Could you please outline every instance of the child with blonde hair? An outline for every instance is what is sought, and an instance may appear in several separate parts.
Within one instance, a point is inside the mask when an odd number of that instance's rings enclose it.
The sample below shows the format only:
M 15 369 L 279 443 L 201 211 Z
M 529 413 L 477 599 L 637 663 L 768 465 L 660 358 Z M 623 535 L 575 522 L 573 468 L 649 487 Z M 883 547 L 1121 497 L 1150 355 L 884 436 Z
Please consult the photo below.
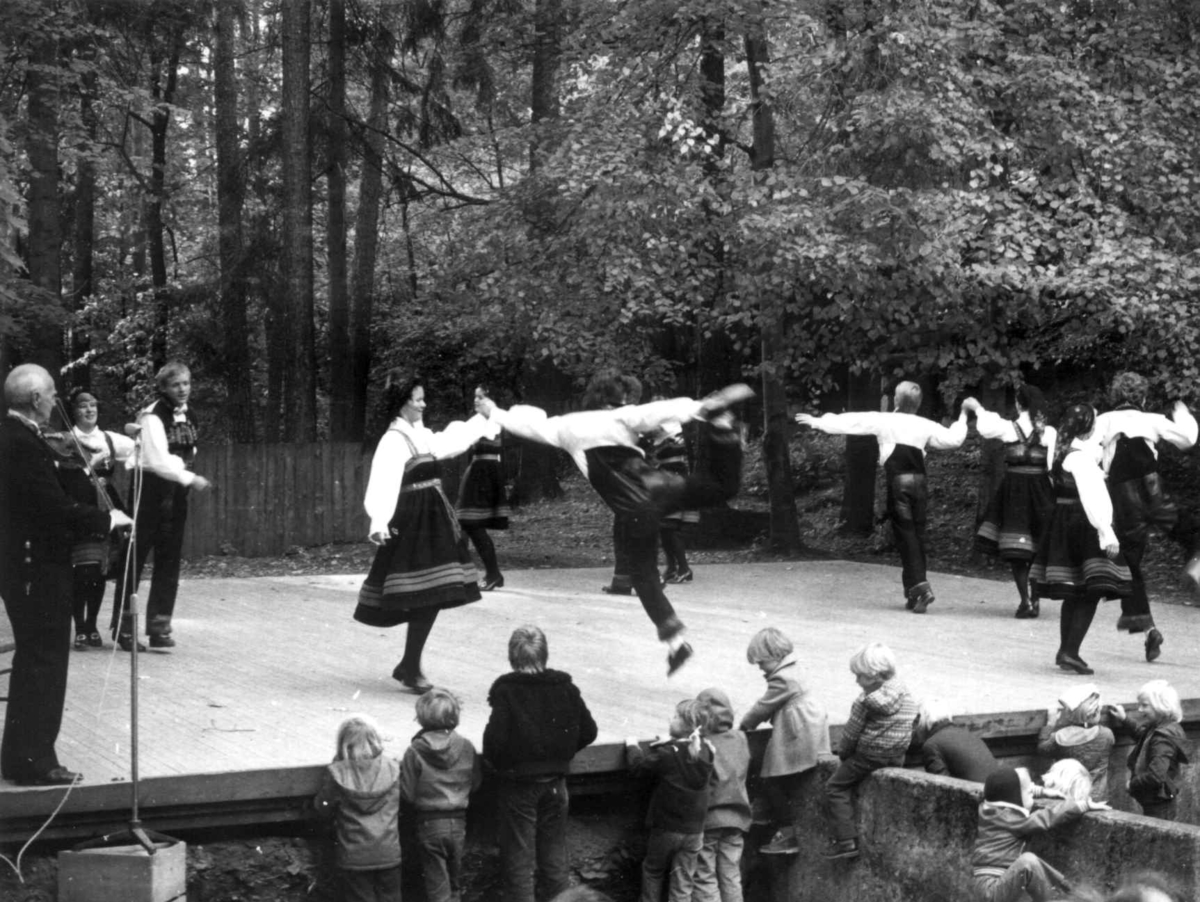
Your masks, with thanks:
M 707 725 L 707 707 L 698 699 L 686 699 L 677 704 L 669 726 L 670 738 L 652 743 L 648 750 L 643 750 L 635 737 L 626 740 L 626 758 L 633 775 L 654 775 L 657 779 L 646 818 L 649 833 L 642 871 L 640 902 L 661 902 L 664 880 L 668 883 L 668 902 L 692 902 L 696 864 L 704 839 L 704 827 L 709 801 L 709 787 L 714 771 L 713 746 L 702 737 Z
M 1109 797 L 1108 766 L 1110 753 L 1116 739 L 1111 729 L 1101 723 L 1102 709 L 1100 694 L 1094 683 L 1070 686 L 1059 696 L 1057 708 L 1048 712 L 1048 721 L 1039 734 L 1038 753 L 1056 760 L 1075 759 L 1083 765 L 1090 775 L 1092 798 L 1098 801 L 1107 801 Z
M 772 733 L 764 752 L 760 776 L 767 782 L 768 794 L 780 826 L 771 841 L 759 850 L 766 854 L 797 854 L 799 849 L 795 826 L 798 808 L 808 785 L 814 779 L 819 756 L 831 752 L 826 710 L 800 680 L 790 639 L 777 628 L 768 627 L 759 631 L 751 640 L 747 649 L 747 661 L 760 668 L 767 683 L 767 691 L 743 716 L 739 729 L 749 732 L 765 721 L 771 721 Z
M 1126 788 L 1130 795 L 1141 807 L 1144 815 L 1169 820 L 1176 819 L 1181 767 L 1189 762 L 1190 745 L 1182 729 L 1182 706 L 1177 692 L 1166 680 L 1147 681 L 1139 691 L 1137 716 L 1131 718 L 1120 704 L 1109 709 L 1113 722 L 1134 736 L 1135 744 L 1127 760 L 1129 776 Z
M 841 762 L 825 786 L 825 809 L 833 834 L 827 859 L 856 858 L 859 852 L 853 797 L 854 788 L 874 771 L 884 767 L 903 765 L 905 755 L 912 741 L 917 705 L 909 690 L 896 677 L 896 659 L 890 648 L 880 643 L 872 643 L 859 649 L 850 659 L 850 667 L 862 692 L 852 704 L 850 717 L 843 729 L 838 751 Z
M 1042 784 L 1044 788 L 1060 795 L 1063 799 L 1072 800 L 1082 804 L 1094 798 L 1092 779 L 1086 767 L 1079 761 L 1073 758 L 1062 758 L 1054 763 L 1042 777 Z
M 466 817 L 470 793 L 481 784 L 481 769 L 474 745 L 455 731 L 460 719 L 460 703 L 452 692 L 435 686 L 416 701 L 416 718 L 421 727 L 402 758 L 399 781 L 402 798 L 413 805 L 422 873 L 428 902 L 458 902 L 461 898 L 461 867 L 466 835 Z
M 357 715 L 344 720 L 337 733 L 335 758 L 326 770 L 322 785 L 313 802 L 318 815 L 332 820 L 335 828 L 336 862 L 341 873 L 344 900 L 376 900 L 380 902 L 401 902 L 399 819 L 400 797 L 398 761 L 383 755 L 383 742 L 374 720 L 364 715 Z

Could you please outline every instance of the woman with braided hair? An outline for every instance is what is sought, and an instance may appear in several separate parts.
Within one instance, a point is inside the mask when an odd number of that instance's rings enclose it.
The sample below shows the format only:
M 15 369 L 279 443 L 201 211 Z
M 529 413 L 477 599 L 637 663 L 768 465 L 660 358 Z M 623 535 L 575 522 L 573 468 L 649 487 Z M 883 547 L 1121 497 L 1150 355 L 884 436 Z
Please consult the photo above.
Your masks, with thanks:
M 1058 440 L 1050 472 L 1056 503 L 1029 574 L 1038 597 L 1061 599 L 1060 645 L 1054 662 L 1061 668 L 1085 675 L 1095 673 L 1080 656 L 1080 647 L 1089 629 L 1100 600 L 1125 597 L 1132 591 L 1130 571 L 1122 556 L 1113 525 L 1113 509 L 1099 464 L 1099 447 L 1091 441 L 1095 422 L 1095 411 L 1088 405 L 1074 405 L 1067 410 L 1059 424 Z
M 1029 592 L 1029 573 L 1038 542 L 1054 507 L 1054 496 L 1048 472 L 1048 462 L 1054 458 L 1057 435 L 1055 429 L 1046 424 L 1044 397 L 1039 388 L 1023 384 L 1016 393 L 1017 418 L 1009 420 L 987 410 L 974 398 L 963 401 L 963 408 L 975 411 L 977 432 L 985 439 L 999 439 L 1005 443 L 1005 474 L 990 502 L 976 534 L 976 548 L 1009 562 L 1020 599 L 1015 615 L 1019 620 L 1039 617 L 1039 600 Z

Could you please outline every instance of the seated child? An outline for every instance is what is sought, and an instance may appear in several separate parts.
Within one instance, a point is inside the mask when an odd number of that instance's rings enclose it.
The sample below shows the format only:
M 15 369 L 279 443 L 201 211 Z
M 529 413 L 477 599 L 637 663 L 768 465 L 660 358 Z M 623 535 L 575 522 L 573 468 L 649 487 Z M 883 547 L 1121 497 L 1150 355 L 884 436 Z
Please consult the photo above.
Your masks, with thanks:
M 326 770 L 320 790 L 314 798 L 314 806 L 319 816 L 333 820 L 335 830 L 336 862 L 341 873 L 344 899 L 371 899 L 401 902 L 401 852 L 399 836 L 399 762 L 383 756 L 383 743 L 376 724 L 364 714 L 348 718 L 341 724 L 337 733 L 335 758 Z
M 693 902 L 742 902 L 740 865 L 744 843 L 744 835 L 751 825 L 751 812 L 746 783 L 750 760 L 748 741 L 743 731 L 733 729 L 733 712 L 727 695 L 721 689 L 709 688 L 700 693 L 698 699 L 705 707 L 706 728 L 703 734 L 713 750 L 715 779 L 710 785 L 708 810 L 705 818 L 703 844 L 696 862 Z
M 1042 777 L 1042 784 L 1044 788 L 1058 794 L 1062 798 L 1082 803 L 1093 796 L 1093 784 L 1090 774 L 1084 765 L 1074 758 L 1062 758 L 1055 762 Z
M 1058 760 L 1069 758 L 1079 761 L 1090 773 L 1092 784 L 1092 797 L 1098 801 L 1107 801 L 1109 792 L 1108 777 L 1109 756 L 1115 741 L 1113 731 L 1100 723 L 1102 710 L 1099 692 L 1093 683 L 1070 686 L 1059 697 L 1057 711 L 1052 712 L 1039 735 L 1038 748 L 1039 754 Z
M 401 797 L 415 808 L 415 824 L 424 885 L 428 902 L 458 902 L 461 898 L 461 866 L 466 834 L 466 816 L 470 793 L 479 786 L 481 779 L 480 767 L 473 744 L 455 732 L 460 716 L 459 700 L 446 689 L 435 687 L 417 699 L 416 716 L 421 728 L 402 758 L 399 777 Z
M 838 751 L 841 762 L 824 787 L 826 815 L 831 824 L 833 835 L 826 857 L 832 859 L 856 858 L 859 853 L 853 798 L 853 789 L 875 770 L 890 766 L 902 766 L 906 752 L 912 741 L 917 705 L 906 687 L 895 677 L 896 663 L 893 652 L 882 643 L 873 643 L 863 647 L 851 658 L 850 667 L 862 692 L 852 704 L 850 717 L 843 729 Z
M 697 858 L 704 842 L 704 828 L 709 802 L 709 786 L 714 774 L 714 754 L 712 746 L 702 736 L 706 723 L 705 705 L 694 698 L 679 702 L 670 723 L 670 739 L 653 742 L 648 750 L 643 750 L 634 737 L 626 741 L 626 758 L 634 775 L 651 774 L 658 778 L 650 802 L 646 820 L 649 833 L 642 871 L 640 902 L 661 902 L 664 881 L 669 873 L 668 894 L 669 902 L 691 902 Z
M 795 827 L 798 808 L 807 786 L 814 780 L 819 756 L 831 753 L 827 714 L 808 687 L 800 682 L 793 654 L 793 644 L 779 629 L 769 627 L 761 630 L 752 638 L 747 650 L 747 661 L 760 668 L 767 683 L 767 691 L 742 718 L 740 729 L 749 732 L 765 721 L 771 721 L 772 733 L 764 752 L 760 776 L 766 781 L 767 795 L 774 809 L 779 828 L 770 842 L 759 850 L 767 854 L 796 854 L 799 850 Z
M 569 888 L 570 869 L 566 829 L 569 802 L 565 777 L 575 754 L 595 740 L 598 729 L 579 691 L 568 673 L 547 669 L 548 647 L 544 632 L 534 625 L 516 628 L 509 639 L 508 652 L 512 672 L 500 676 L 490 688 L 488 698 L 492 711 L 483 735 L 483 758 L 496 774 L 498 846 L 507 902 L 535 902 L 535 871 L 544 885 L 537 898 L 551 897 Z
M 1141 806 L 1144 815 L 1169 820 L 1176 818 L 1181 767 L 1189 762 L 1190 745 L 1181 727 L 1182 709 L 1177 691 L 1166 680 L 1152 680 L 1143 685 L 1138 694 L 1138 714 L 1136 718 L 1128 716 L 1121 705 L 1108 708 L 1115 724 L 1134 735 L 1135 744 L 1126 762 L 1130 773 L 1127 785 L 1128 794 Z
M 914 745 L 919 750 L 925 770 L 929 773 L 943 775 L 980 783 L 1000 766 L 990 749 L 978 735 L 953 724 L 949 713 L 936 703 L 923 702 L 919 707 L 914 736 Z
M 984 800 L 979 807 L 976 839 L 972 855 L 973 881 L 978 898 L 986 902 L 1017 902 L 1027 895 L 1037 902 L 1059 897 L 1059 891 L 1071 889 L 1064 876 L 1035 854 L 1025 850 L 1029 838 L 1081 817 L 1085 811 L 1109 809 L 1104 802 L 1065 800 L 1051 808 L 1031 810 L 1037 789 L 1024 768 L 1015 769 L 1004 766 L 989 776 L 984 785 Z

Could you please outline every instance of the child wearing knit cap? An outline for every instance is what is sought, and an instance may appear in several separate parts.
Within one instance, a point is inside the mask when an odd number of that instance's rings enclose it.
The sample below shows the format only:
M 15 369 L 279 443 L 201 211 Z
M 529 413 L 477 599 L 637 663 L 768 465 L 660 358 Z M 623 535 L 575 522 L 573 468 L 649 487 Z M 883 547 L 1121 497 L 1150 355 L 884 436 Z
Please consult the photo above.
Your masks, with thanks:
M 697 699 L 706 709 L 706 726 L 704 736 L 714 752 L 714 775 L 709 787 L 709 804 L 705 819 L 703 844 L 697 858 L 694 882 L 693 902 L 741 902 L 742 894 L 740 865 L 746 832 L 751 825 L 751 811 L 746 784 L 750 760 L 749 746 L 745 733 L 734 728 L 733 712 L 727 695 L 719 688 L 709 688 L 700 693 Z
M 1109 755 L 1116 740 L 1113 731 L 1102 723 L 1102 708 L 1100 694 L 1094 683 L 1070 686 L 1059 696 L 1057 709 L 1050 709 L 1047 723 L 1039 734 L 1038 749 L 1039 754 L 1058 760 L 1070 758 L 1078 761 L 1087 769 L 1092 781 L 1091 797 L 1097 801 L 1107 801 L 1109 797 L 1108 769 Z
M 1050 792 L 1036 787 L 1025 768 L 1005 768 L 997 769 L 984 783 L 984 800 L 979 806 L 976 840 L 972 854 L 973 882 L 978 898 L 986 902 L 1016 902 L 1028 896 L 1037 902 L 1059 897 L 1059 893 L 1070 889 L 1064 875 L 1035 854 L 1026 850 L 1028 839 L 1078 819 L 1087 811 L 1109 809 L 1109 804 L 1092 800 L 1064 800 L 1049 808 L 1033 809 L 1035 795 L 1049 796 Z

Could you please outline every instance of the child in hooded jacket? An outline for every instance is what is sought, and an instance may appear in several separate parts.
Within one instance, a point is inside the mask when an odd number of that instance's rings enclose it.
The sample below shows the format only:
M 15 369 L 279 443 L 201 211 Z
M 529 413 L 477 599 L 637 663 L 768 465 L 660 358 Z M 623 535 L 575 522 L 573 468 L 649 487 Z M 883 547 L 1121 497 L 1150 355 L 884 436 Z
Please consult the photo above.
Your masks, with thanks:
M 428 902 L 458 902 L 461 898 L 461 866 L 466 834 L 466 817 L 470 793 L 481 783 L 481 769 L 473 744 L 455 731 L 460 719 L 460 706 L 456 697 L 446 689 L 436 687 L 418 698 L 415 714 L 421 727 L 402 758 L 399 777 L 401 798 L 414 807 L 416 833 L 420 854 L 422 873 Z
M 1115 742 L 1115 736 L 1110 728 L 1101 724 L 1102 710 L 1099 693 L 1094 683 L 1071 686 L 1059 696 L 1059 706 L 1040 733 L 1037 747 L 1039 754 L 1058 760 L 1073 759 L 1081 763 L 1088 771 L 1091 778 L 1091 797 L 1097 801 L 1107 801 L 1109 796 L 1108 769 L 1110 752 Z
M 1165 680 L 1152 680 L 1143 685 L 1138 694 L 1138 715 L 1136 719 L 1126 714 L 1122 705 L 1113 706 L 1109 710 L 1115 724 L 1133 735 L 1135 742 L 1127 761 L 1129 772 L 1127 792 L 1141 807 L 1144 815 L 1169 820 L 1176 819 L 1181 767 L 1189 762 L 1190 745 L 1181 727 L 1182 707 L 1177 691 Z
M 1088 810 L 1109 810 L 1109 804 L 1088 799 L 1061 801 L 1053 807 L 1033 810 L 1034 797 L 1050 793 L 1035 786 L 1026 770 L 1003 767 L 989 775 L 984 785 L 984 801 L 979 805 L 976 838 L 971 859 L 976 896 L 983 902 L 1017 902 L 1028 896 L 1036 902 L 1057 898 L 1060 891 L 1070 889 L 1064 875 L 1026 848 L 1029 838 L 1078 819 Z
M 779 828 L 771 841 L 758 851 L 767 854 L 798 854 L 799 848 L 795 827 L 795 818 L 802 798 L 808 794 L 808 786 L 815 778 L 819 755 L 831 753 L 827 714 L 824 707 L 800 681 L 790 639 L 776 628 L 769 627 L 759 631 L 752 639 L 747 650 L 747 660 L 760 668 L 767 683 L 767 691 L 743 716 L 739 729 L 749 732 L 765 721 L 771 721 L 772 732 L 764 752 L 760 774 L 769 787 L 767 795 L 773 805 Z
M 347 719 L 338 728 L 336 757 L 327 768 L 321 788 L 314 798 L 314 806 L 319 816 L 334 820 L 337 862 L 342 877 L 343 897 L 347 902 L 401 902 L 401 891 L 399 821 L 400 795 L 398 762 L 383 755 L 383 744 L 378 728 L 369 717 L 358 715 Z
M 734 729 L 733 711 L 727 695 L 719 688 L 709 688 L 699 694 L 698 699 L 706 709 L 706 727 L 704 735 L 714 753 L 714 778 L 709 787 L 709 802 L 704 824 L 703 844 L 697 858 L 692 902 L 742 902 L 742 893 L 740 865 L 744 844 L 744 836 L 751 823 L 751 811 L 746 784 L 750 760 L 749 744 L 743 731 Z
M 703 738 L 707 714 L 706 707 L 695 698 L 678 702 L 669 726 L 670 739 L 653 742 L 648 750 L 643 750 L 635 737 L 626 740 L 626 759 L 633 775 L 652 775 L 658 778 L 648 808 L 646 825 L 649 829 L 646 854 L 643 863 L 640 902 L 661 902 L 664 879 L 668 884 L 668 902 L 691 902 L 696 862 L 703 844 L 710 788 L 714 772 L 714 753 L 712 745 Z

